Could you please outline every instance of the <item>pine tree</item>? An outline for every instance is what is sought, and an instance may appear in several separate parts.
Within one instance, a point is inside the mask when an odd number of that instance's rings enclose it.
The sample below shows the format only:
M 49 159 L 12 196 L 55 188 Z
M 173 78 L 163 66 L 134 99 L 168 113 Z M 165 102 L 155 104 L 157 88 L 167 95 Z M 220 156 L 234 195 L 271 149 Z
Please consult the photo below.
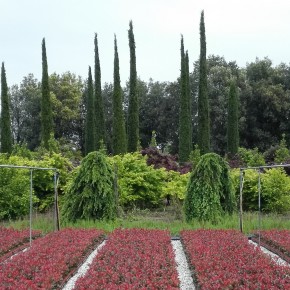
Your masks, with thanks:
M 210 129 L 209 106 L 208 98 L 207 77 L 206 51 L 205 23 L 204 25 L 204 11 L 201 12 L 200 27 L 200 50 L 199 73 L 199 83 L 198 106 L 198 145 L 200 149 L 202 154 L 208 153 L 210 150 Z
M 95 114 L 94 105 L 94 99 L 93 84 L 91 71 L 91 67 L 89 65 L 88 78 L 87 86 L 86 103 L 86 110 L 85 131 L 85 155 L 96 150 L 95 142 L 95 117 L 94 112 Z
M 41 85 L 42 90 L 41 111 L 41 138 L 43 145 L 46 149 L 49 149 L 49 141 L 53 132 L 53 120 L 51 102 L 50 97 L 49 80 L 48 71 L 47 58 L 46 51 L 45 40 L 43 37 L 42 46 L 42 87 Z
M 230 84 L 230 88 L 228 102 L 228 114 L 227 135 L 227 151 L 230 156 L 231 156 L 235 155 L 238 151 L 239 143 L 239 139 L 238 118 L 239 113 L 238 104 L 238 97 L 236 83 L 233 79 Z
M 105 143 L 105 128 L 104 109 L 103 100 L 101 86 L 101 73 L 99 56 L 97 34 L 95 34 L 94 42 L 95 50 L 95 92 L 94 90 L 95 96 L 95 117 L 96 125 L 95 123 L 96 133 L 96 149 L 100 149 L 101 145 Z
M 119 65 L 119 61 L 116 35 L 114 41 L 114 77 L 113 100 L 113 151 L 114 155 L 126 153 L 127 144 L 126 143 L 126 137 L 125 124 L 123 108 L 123 95 L 121 86 L 120 82 Z
M 11 124 L 9 108 L 8 86 L 7 85 L 6 74 L 4 64 L 4 62 L 2 62 L 1 73 L 1 125 L 0 129 L 1 135 L 1 153 L 11 153 L 12 149 L 12 141 Z
M 189 98 L 189 91 L 188 86 L 189 88 L 188 73 L 188 63 L 187 65 L 188 56 L 187 59 L 184 50 L 184 41 L 182 35 L 181 42 L 181 65 L 180 88 L 180 98 L 179 121 L 179 161 L 184 162 L 188 161 L 191 148 L 191 125 L 190 127 L 191 122 Z
M 139 140 L 139 103 L 138 98 L 137 81 L 136 60 L 135 47 L 135 43 L 133 31 L 133 25 L 131 20 L 129 24 L 130 28 L 128 32 L 130 52 L 130 71 L 129 94 L 128 118 L 127 130 L 128 144 L 128 152 L 133 152 L 137 151 L 138 144 Z

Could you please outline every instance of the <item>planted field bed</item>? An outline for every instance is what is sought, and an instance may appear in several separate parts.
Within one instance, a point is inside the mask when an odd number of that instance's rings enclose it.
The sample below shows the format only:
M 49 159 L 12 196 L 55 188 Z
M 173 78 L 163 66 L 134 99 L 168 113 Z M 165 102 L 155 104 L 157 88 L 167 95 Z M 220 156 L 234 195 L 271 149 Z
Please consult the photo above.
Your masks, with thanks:
M 264 230 L 260 231 L 260 244 L 272 252 L 278 255 L 287 262 L 290 263 L 290 230 Z M 258 233 L 255 233 L 255 236 L 251 238 L 254 242 L 258 243 L 259 241 Z
M 179 289 L 179 283 L 171 240 L 169 231 L 157 230 L 133 229 L 117 229 L 109 237 L 107 242 L 93 261 L 86 275 L 77 281 L 75 289 Z
M 10 256 L 20 251 L 29 245 L 28 243 L 30 239 L 30 233 L 28 229 L 22 230 L 18 230 L 11 228 L 0 227 L 0 238 L 1 236 L 0 245 L 0 263 L 7 259 Z M 33 239 L 40 236 L 42 232 L 38 231 L 32 231 L 32 237 Z
M 239 232 L 234 230 L 205 230 L 187 230 L 181 232 L 181 238 L 190 264 L 195 277 L 195 281 L 200 289 L 290 289 L 290 267 L 278 265 L 269 257 L 262 253 L 260 249 L 249 244 L 247 238 Z
M 0 289 L 16 289 L 20 290 L 35 289 L 56 289 L 60 288 L 74 270 L 82 263 L 84 259 L 103 238 L 103 231 L 97 230 L 66 229 L 58 232 L 51 233 L 44 237 L 36 239 L 28 250 L 20 253 L 12 258 L 6 261 L 0 265 Z

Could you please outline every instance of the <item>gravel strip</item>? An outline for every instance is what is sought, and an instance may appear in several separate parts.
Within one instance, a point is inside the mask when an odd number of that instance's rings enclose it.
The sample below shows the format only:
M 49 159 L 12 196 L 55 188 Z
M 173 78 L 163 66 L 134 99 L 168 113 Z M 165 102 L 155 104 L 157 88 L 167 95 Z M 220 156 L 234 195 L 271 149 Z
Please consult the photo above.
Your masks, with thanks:
M 66 285 L 61 289 L 66 290 L 72 290 L 74 287 L 77 280 L 81 277 L 85 275 L 89 268 L 93 260 L 101 248 L 105 245 L 106 241 L 105 239 L 88 257 L 78 270 L 76 274 L 70 278 Z
M 189 267 L 185 254 L 183 250 L 183 246 L 179 240 L 173 240 L 171 241 L 174 251 L 175 255 L 175 259 L 177 266 L 178 275 L 180 282 L 180 289 L 183 290 L 194 290 L 195 288 Z
M 265 248 L 261 246 L 260 247 L 260 248 L 263 252 L 271 257 L 278 265 L 289 266 L 290 266 L 288 263 L 277 255 Z M 255 246 L 258 246 L 258 244 L 250 240 L 249 239 L 249 243 Z

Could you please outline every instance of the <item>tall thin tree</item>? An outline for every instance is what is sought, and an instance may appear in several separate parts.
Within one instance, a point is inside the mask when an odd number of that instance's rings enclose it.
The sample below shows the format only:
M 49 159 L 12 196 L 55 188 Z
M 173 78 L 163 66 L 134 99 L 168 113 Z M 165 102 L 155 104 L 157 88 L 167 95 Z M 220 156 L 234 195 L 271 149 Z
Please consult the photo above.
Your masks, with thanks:
M 45 38 L 43 38 L 42 43 L 42 83 L 41 87 L 42 91 L 41 110 L 41 140 L 43 144 L 43 146 L 47 149 L 49 149 L 49 138 L 50 140 L 52 133 L 53 135 L 53 119 L 51 102 L 50 97 L 49 78 L 48 73 L 47 56 L 46 51 Z
M 138 98 L 137 79 L 136 61 L 135 44 L 132 21 L 130 21 L 129 26 L 128 35 L 129 39 L 130 57 L 130 70 L 129 93 L 128 117 L 127 128 L 128 148 L 128 152 L 133 152 L 137 151 L 138 144 L 139 140 L 139 102 Z
M 207 74 L 206 51 L 206 39 L 205 32 L 204 15 L 204 11 L 201 12 L 200 27 L 200 49 L 199 72 L 199 82 L 198 105 L 198 145 L 200 150 L 202 154 L 208 153 L 210 150 L 210 127 L 209 106 L 208 95 L 207 78 Z
M 10 110 L 9 105 L 8 88 L 7 84 L 6 73 L 4 65 L 4 62 L 2 62 L 1 73 L 1 125 L 0 129 L 1 135 L 1 153 L 11 153 L 12 149 L 12 138 L 11 127 Z
M 100 149 L 102 142 L 105 144 L 106 143 L 105 136 L 105 126 L 104 109 L 102 93 L 101 86 L 101 72 L 99 56 L 98 43 L 97 34 L 95 34 L 94 42 L 95 50 L 95 88 L 94 92 L 95 96 L 95 117 L 96 125 L 95 123 L 96 133 L 95 139 L 96 145 L 96 149 Z
M 116 35 L 115 34 L 114 41 L 114 77 L 113 100 L 113 153 L 114 155 L 126 153 L 127 144 L 126 143 L 126 137 L 125 124 L 123 108 L 123 94 L 120 81 L 119 66 L 119 60 Z
M 189 57 L 188 52 L 187 50 L 185 56 L 186 70 L 186 74 L 187 96 L 187 100 L 189 113 L 189 151 L 191 152 L 193 148 L 193 143 L 192 145 L 193 140 L 193 136 L 192 138 L 193 133 L 192 130 L 193 130 L 192 119 L 192 106 L 191 89 L 190 80 L 189 61 Z
M 182 35 L 181 40 L 181 64 L 180 87 L 180 94 L 179 117 L 179 161 L 184 162 L 188 161 L 191 147 L 191 139 L 190 141 L 191 133 L 191 125 L 190 127 L 191 120 L 189 103 L 188 78 L 187 74 L 188 68 L 187 59 L 184 50 L 184 41 Z
M 230 87 L 228 102 L 228 113 L 227 134 L 227 151 L 230 156 L 234 156 L 238 152 L 239 142 L 239 135 L 238 120 L 239 112 L 238 97 L 237 88 L 235 80 L 231 80 Z
M 93 83 L 91 69 L 89 65 L 88 76 L 87 86 L 86 103 L 86 109 L 85 130 L 85 155 L 96 150 L 95 141 L 95 135 L 96 137 L 95 130 L 95 113 L 94 100 Z

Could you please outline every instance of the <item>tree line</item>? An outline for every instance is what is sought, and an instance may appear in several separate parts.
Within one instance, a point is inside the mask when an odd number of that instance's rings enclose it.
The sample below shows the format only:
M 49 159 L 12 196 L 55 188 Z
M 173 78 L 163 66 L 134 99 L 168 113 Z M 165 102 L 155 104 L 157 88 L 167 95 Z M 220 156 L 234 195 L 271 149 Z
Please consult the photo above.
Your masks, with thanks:
M 4 62 L 1 69 L 1 152 L 11 152 L 13 144 L 26 144 L 29 149 L 34 150 L 41 145 L 48 148 L 52 137 L 59 142 L 61 148 L 69 148 L 69 150 L 81 150 L 84 155 L 100 148 L 106 148 L 108 153 L 116 154 L 135 151 L 149 146 L 153 130 L 159 148 L 172 154 L 178 154 L 181 162 L 187 161 L 192 150 L 197 144 L 203 154 L 212 151 L 222 155 L 236 153 L 238 146 L 249 148 L 257 148 L 263 152 L 271 146 L 278 144 L 284 133 L 286 141 L 290 141 L 289 127 L 290 85 L 290 66 L 284 63 L 274 66 L 269 58 L 259 59 L 247 64 L 245 68 L 239 68 L 235 61 L 227 62 L 223 57 L 215 55 L 206 56 L 206 46 L 204 16 L 202 11 L 200 22 L 200 54 L 199 59 L 191 63 L 184 44 L 185 40 L 181 37 L 181 57 L 180 76 L 175 82 L 160 82 L 150 79 L 147 83 L 137 77 L 135 43 L 132 20 L 130 20 L 128 34 L 130 53 L 130 79 L 122 89 L 120 82 L 118 49 L 116 35 L 114 41 L 114 83 L 107 83 L 101 88 L 101 70 L 97 34 L 94 39 L 95 52 L 94 81 L 91 66 L 88 70 L 88 78 L 84 80 L 70 71 L 60 75 L 56 73 L 48 74 L 45 38 L 42 43 L 42 81 L 38 81 L 32 74 L 24 77 L 20 85 L 13 85 L 8 89 Z

